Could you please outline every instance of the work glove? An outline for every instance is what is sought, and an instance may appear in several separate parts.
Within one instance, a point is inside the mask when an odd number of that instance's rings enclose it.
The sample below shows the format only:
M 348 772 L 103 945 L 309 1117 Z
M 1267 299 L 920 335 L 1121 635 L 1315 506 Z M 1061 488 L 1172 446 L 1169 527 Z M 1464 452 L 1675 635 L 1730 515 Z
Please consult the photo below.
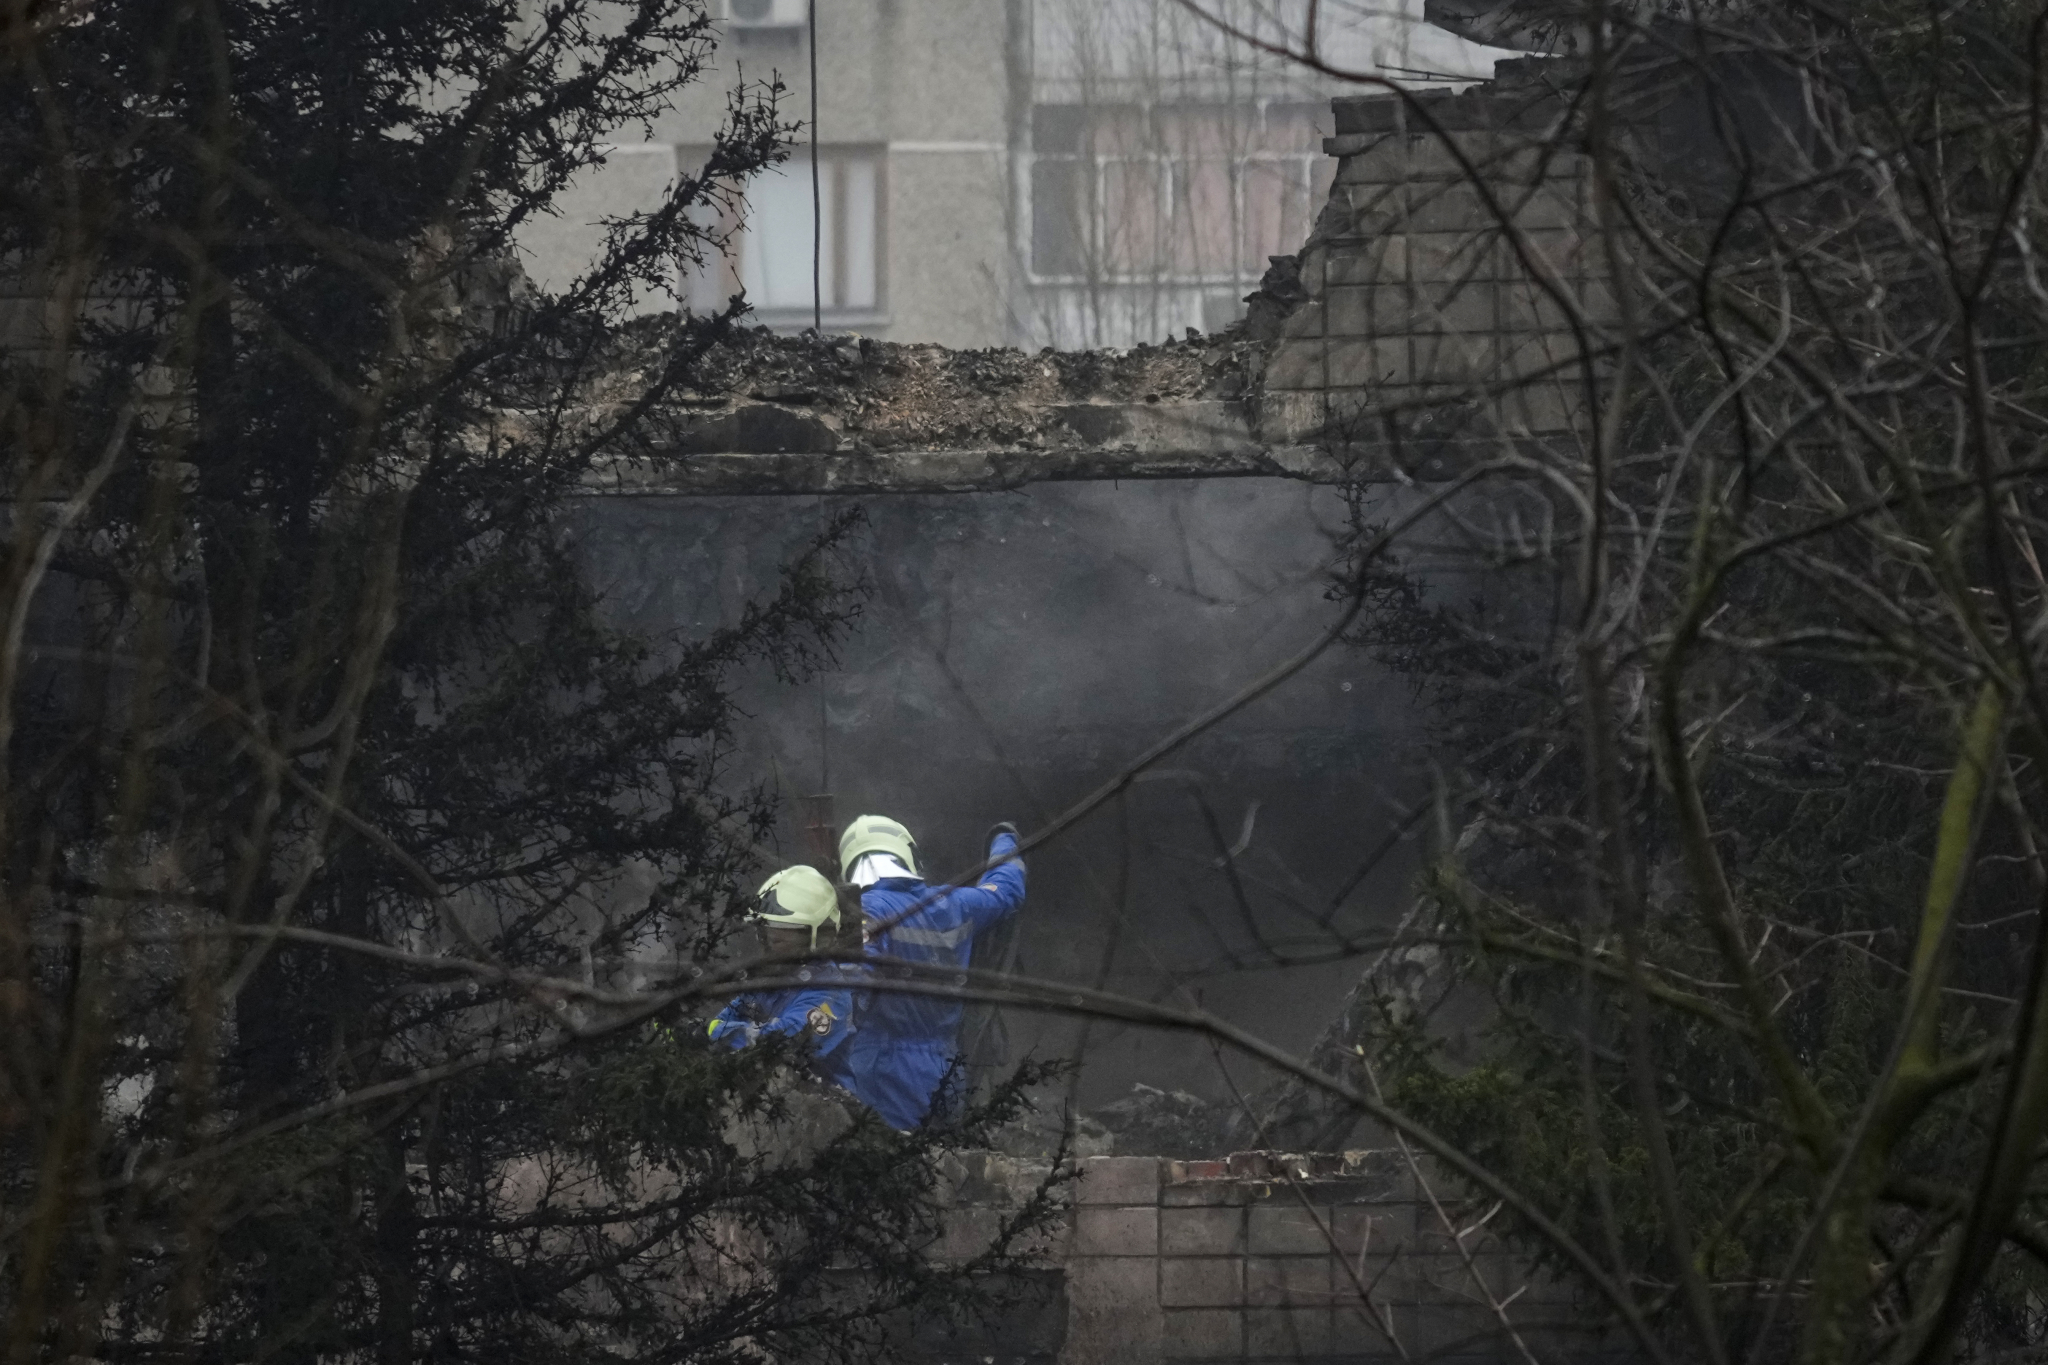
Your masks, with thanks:
M 713 1019 L 707 1025 L 707 1036 L 714 1041 L 721 1040 L 731 1041 L 734 1046 L 743 1047 L 753 1045 L 758 1035 L 758 1026 L 751 1023 Z
M 985 840 L 985 856 L 993 856 L 994 844 L 998 836 L 1006 834 L 1014 838 L 1019 838 L 1019 831 L 1016 825 L 1010 822 L 1004 821 L 996 824 L 989 830 Z

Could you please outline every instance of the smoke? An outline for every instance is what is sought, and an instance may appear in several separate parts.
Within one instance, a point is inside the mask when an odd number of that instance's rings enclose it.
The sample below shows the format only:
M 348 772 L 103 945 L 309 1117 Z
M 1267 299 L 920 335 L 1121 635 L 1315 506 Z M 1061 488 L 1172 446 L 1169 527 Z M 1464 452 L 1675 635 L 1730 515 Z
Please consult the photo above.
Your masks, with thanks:
M 787 800 L 779 847 L 801 855 L 793 798 L 830 786 L 840 822 L 867 811 L 895 816 L 916 832 L 928 872 L 943 877 L 978 862 L 987 826 L 1008 818 L 1028 832 L 1112 775 L 1151 742 L 1297 649 L 1329 621 L 1328 576 L 1345 509 L 1335 492 L 1279 479 L 1045 485 L 1018 493 L 854 498 L 867 515 L 846 564 L 873 582 L 864 620 L 829 677 L 782 685 L 765 670 L 741 677 L 732 785 L 763 784 Z M 1356 651 L 1341 646 L 1186 750 L 1032 859 L 1013 966 L 1027 974 L 1200 1003 L 1290 1048 L 1306 1049 L 1358 974 L 1356 960 L 1277 966 L 1280 957 L 1329 956 L 1332 935 L 1315 920 L 1418 793 L 1406 756 L 1418 738 L 1408 690 Z M 757 498 L 591 499 L 576 514 L 593 572 L 617 618 L 648 631 L 708 631 L 772 588 L 777 570 L 829 515 L 817 499 Z M 1124 1096 L 1134 1082 L 1221 1099 L 1231 1092 L 1205 1043 L 1094 1026 L 1076 1096 L 1084 1108 Z M 1339 906 L 1329 925 L 1346 934 L 1393 924 L 1405 906 L 1414 855 L 1402 845 Z M 1008 1054 L 1072 1055 L 1081 1032 L 1075 1020 L 1007 1017 Z

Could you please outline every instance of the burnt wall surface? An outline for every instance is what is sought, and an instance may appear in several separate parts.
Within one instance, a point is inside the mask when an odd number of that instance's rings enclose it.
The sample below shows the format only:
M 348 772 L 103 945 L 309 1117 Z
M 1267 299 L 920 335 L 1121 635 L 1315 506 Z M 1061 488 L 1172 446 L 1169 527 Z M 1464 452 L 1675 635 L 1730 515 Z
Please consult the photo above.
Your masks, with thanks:
M 1335 491 L 1298 482 L 1259 480 L 1049 484 L 1014 493 L 944 497 L 599 499 L 581 503 L 576 528 L 615 617 L 649 631 L 693 634 L 732 620 L 836 509 L 855 506 L 866 516 L 838 566 L 872 585 L 863 616 L 823 678 L 792 686 L 761 670 L 737 680 L 744 712 L 719 782 L 734 791 L 756 786 L 786 799 L 780 848 L 804 856 L 793 798 L 830 789 L 840 821 L 875 810 L 911 825 L 931 869 L 946 875 L 976 862 L 986 827 L 1002 818 L 1032 829 L 1107 779 L 1155 740 L 1300 648 L 1332 619 L 1326 571 L 1345 509 Z M 1338 893 L 1415 797 L 1415 721 L 1409 689 L 1357 649 L 1339 645 L 1294 679 L 1160 765 L 1128 793 L 1030 858 L 1031 889 L 1011 967 L 1027 974 L 1203 1003 L 1287 1047 L 1307 1047 L 1357 976 L 1358 962 L 1332 958 L 1337 937 L 1392 923 L 1406 905 L 1413 860 L 1403 841 L 1330 912 Z M 1100 1027 L 1092 1029 L 1079 1097 L 1085 1108 L 1125 1095 L 1133 1082 L 1228 1099 L 1208 1047 L 1185 1038 Z M 1074 1055 L 1080 1030 L 1072 1020 L 1020 1016 L 1007 1019 L 1007 1055 Z M 1379 509 L 1388 514 L 1418 495 L 1388 488 Z M 1235 884 L 1222 859 L 1223 846 L 1234 850 Z

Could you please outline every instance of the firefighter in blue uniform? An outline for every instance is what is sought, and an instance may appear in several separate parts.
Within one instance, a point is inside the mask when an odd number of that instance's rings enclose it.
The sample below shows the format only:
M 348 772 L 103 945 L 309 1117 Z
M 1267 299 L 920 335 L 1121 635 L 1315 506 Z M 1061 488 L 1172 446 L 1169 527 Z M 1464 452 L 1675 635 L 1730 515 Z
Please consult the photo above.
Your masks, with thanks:
M 975 934 L 1015 913 L 1025 898 L 1025 868 L 1020 859 L 1005 858 L 968 887 L 928 889 L 917 866 L 915 842 L 908 830 L 894 820 L 872 815 L 857 818 L 844 832 L 839 846 L 843 878 L 860 889 L 866 952 L 881 972 L 887 960 L 959 972 L 970 964 Z M 955 1103 L 957 1035 L 964 1012 L 964 1003 L 947 997 L 869 990 L 862 995 L 851 1052 L 851 1090 L 892 1127 L 906 1131 Z M 1016 848 L 1017 829 L 1006 822 L 991 830 L 986 847 L 988 858 L 998 858 Z
M 800 984 L 770 991 L 747 992 L 734 998 L 708 1026 L 709 1037 L 736 1049 L 749 1046 L 766 1034 L 803 1038 L 812 1068 L 825 1079 L 850 1089 L 851 987 L 847 970 L 831 962 L 796 964 L 794 973 Z M 829 923 L 836 932 L 841 919 L 836 888 L 823 874 L 808 866 L 793 866 L 770 877 L 759 890 L 751 916 L 761 931 L 762 948 L 769 954 L 793 954 L 818 948 L 819 930 Z

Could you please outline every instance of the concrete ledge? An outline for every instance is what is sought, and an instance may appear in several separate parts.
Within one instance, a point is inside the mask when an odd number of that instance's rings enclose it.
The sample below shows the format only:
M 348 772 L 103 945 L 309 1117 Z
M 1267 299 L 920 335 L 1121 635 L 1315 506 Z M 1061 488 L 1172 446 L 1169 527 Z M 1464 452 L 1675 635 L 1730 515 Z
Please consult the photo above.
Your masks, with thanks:
M 1448 131 L 1483 130 L 1505 128 L 1539 129 L 1557 121 L 1567 111 L 1561 90 L 1583 76 L 1583 69 L 1566 59 L 1528 58 L 1497 62 L 1493 81 L 1456 91 L 1438 89 L 1412 92 L 1406 97 L 1390 93 L 1335 98 L 1335 135 L 1425 131 L 1433 125 Z
M 591 471 L 576 490 L 578 496 L 621 497 L 793 494 L 947 493 L 1008 490 L 1042 482 L 1088 480 L 1277 477 L 1324 483 L 1342 482 L 1345 470 L 1322 453 L 1300 446 L 1249 444 L 1234 451 L 1106 449 L 1040 450 L 991 448 L 906 451 L 775 454 L 719 453 L 676 458 L 616 458 Z

